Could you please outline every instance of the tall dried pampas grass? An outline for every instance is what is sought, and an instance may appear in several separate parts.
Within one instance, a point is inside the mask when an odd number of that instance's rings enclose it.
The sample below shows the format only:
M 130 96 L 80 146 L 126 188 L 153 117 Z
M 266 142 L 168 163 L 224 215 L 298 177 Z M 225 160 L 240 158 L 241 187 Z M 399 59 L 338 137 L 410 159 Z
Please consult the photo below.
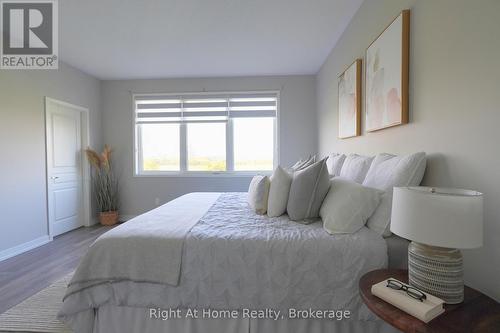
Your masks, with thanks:
M 118 211 L 118 182 L 112 170 L 111 163 L 111 157 L 112 151 L 108 145 L 105 144 L 104 151 L 100 154 L 88 147 L 85 151 L 88 159 L 94 171 L 92 174 L 96 202 L 100 212 Z

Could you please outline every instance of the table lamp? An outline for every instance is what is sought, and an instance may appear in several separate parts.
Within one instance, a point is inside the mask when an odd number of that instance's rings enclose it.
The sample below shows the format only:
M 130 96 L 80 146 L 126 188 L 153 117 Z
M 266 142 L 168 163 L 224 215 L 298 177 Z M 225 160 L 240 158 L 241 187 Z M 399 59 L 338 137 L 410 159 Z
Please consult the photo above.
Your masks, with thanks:
M 464 296 L 463 269 L 463 260 L 459 248 L 463 249 L 474 248 L 482 246 L 483 236 L 483 194 L 475 191 L 455 189 L 424 187 L 394 187 L 391 223 L 391 231 L 396 234 L 412 241 L 408 248 L 408 270 L 409 284 L 419 289 L 442 299 L 446 304 L 453 304 L 462 303 Z

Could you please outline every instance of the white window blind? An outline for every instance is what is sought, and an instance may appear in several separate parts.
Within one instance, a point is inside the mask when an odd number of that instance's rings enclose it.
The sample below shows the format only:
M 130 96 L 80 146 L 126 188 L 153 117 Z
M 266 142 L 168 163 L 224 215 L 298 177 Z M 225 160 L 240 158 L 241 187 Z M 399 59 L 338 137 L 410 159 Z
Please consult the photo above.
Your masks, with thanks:
M 136 124 L 151 123 L 178 123 L 201 122 L 225 122 L 230 118 L 251 118 L 276 117 L 277 107 L 277 93 L 254 93 L 240 94 L 206 95 L 135 95 Z

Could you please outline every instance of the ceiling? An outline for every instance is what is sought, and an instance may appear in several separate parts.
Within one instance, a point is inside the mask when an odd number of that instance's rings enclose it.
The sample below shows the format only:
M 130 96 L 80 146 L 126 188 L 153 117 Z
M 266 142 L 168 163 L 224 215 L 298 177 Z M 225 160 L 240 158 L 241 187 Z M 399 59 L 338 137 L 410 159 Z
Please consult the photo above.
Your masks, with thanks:
M 59 0 L 59 51 L 61 60 L 100 79 L 166 78 L 179 77 L 215 77 L 313 74 L 317 72 L 363 0 L 149 0 L 145 1 L 119 0 Z

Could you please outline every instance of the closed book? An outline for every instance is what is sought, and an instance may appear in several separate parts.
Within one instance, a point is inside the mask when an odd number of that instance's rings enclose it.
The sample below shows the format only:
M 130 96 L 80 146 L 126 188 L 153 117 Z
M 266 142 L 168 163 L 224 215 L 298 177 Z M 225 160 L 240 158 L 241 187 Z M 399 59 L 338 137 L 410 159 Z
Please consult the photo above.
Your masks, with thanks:
M 388 279 L 373 285 L 371 289 L 372 294 L 395 306 L 400 309 L 426 323 L 427 323 L 445 311 L 443 306 L 444 301 L 432 295 L 425 293 L 426 297 L 423 301 L 421 301 L 410 296 L 403 290 L 397 290 L 387 287 Z M 390 280 L 399 281 L 391 277 Z

